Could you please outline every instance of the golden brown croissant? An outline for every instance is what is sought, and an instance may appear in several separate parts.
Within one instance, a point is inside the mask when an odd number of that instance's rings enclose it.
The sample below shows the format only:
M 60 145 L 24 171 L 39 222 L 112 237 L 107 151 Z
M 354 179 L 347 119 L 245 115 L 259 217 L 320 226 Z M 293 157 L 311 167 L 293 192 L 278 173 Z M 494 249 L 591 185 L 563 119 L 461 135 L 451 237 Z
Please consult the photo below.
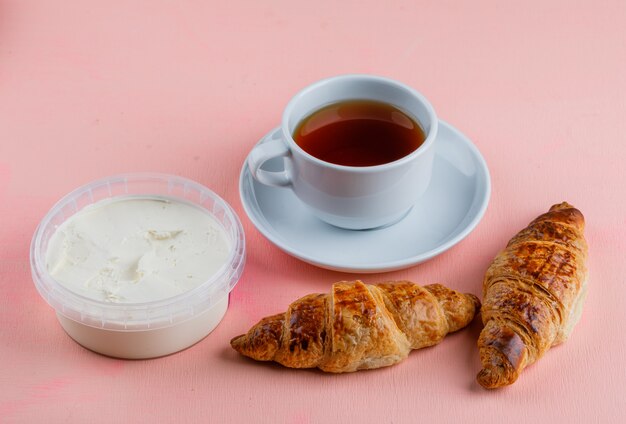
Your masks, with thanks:
M 495 388 L 511 384 L 516 380 L 523 369 L 538 360 L 550 347 L 566 340 L 579 319 L 586 289 L 587 271 L 586 266 L 587 246 L 583 235 L 584 218 L 580 211 L 565 202 L 551 207 L 549 211 L 537 218 L 510 240 L 506 248 L 498 254 L 487 271 L 483 283 L 483 305 L 481 311 L 484 326 L 478 342 L 482 367 L 476 379 L 484 388 Z
M 355 281 L 333 283 L 331 294 L 311 294 L 295 301 L 288 308 L 287 312 L 264 318 L 246 333 L 231 340 L 232 347 L 243 355 L 262 361 L 275 361 L 292 368 L 318 368 L 327 372 L 349 372 L 392 365 L 404 359 L 410 350 L 438 344 L 447 333 L 463 328 L 472 320 L 480 304 L 474 295 L 462 294 L 438 284 L 422 287 L 407 281 L 391 282 L 369 285 Z

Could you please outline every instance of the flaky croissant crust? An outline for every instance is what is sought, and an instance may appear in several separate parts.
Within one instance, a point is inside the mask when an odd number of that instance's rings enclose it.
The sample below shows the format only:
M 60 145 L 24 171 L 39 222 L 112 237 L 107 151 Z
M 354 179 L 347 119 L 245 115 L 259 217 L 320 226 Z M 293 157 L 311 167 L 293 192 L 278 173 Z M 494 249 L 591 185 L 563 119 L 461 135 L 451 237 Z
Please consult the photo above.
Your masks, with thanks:
M 410 350 L 433 345 L 440 342 L 446 334 L 466 326 L 473 318 L 480 304 L 474 295 L 462 294 L 438 284 L 423 287 L 407 281 L 388 282 L 372 285 L 365 284 L 360 281 L 334 283 L 330 294 L 311 294 L 293 302 L 285 313 L 274 315 L 263 319 L 245 334 L 234 338 L 231 342 L 232 347 L 243 355 L 262 361 L 275 361 L 285 366 L 295 368 L 318 368 L 328 372 L 346 372 L 392 365 L 405 358 Z
M 484 325 L 478 343 L 482 368 L 477 377 L 478 383 L 487 388 L 494 388 L 513 383 L 524 368 L 539 359 L 550 347 L 567 339 L 579 317 L 585 290 L 587 275 L 586 261 L 587 245 L 583 235 L 584 218 L 581 212 L 568 203 L 564 202 L 551 207 L 548 212 L 538 217 L 511 239 L 504 250 L 498 254 L 486 272 L 483 282 L 483 304 L 481 310 Z

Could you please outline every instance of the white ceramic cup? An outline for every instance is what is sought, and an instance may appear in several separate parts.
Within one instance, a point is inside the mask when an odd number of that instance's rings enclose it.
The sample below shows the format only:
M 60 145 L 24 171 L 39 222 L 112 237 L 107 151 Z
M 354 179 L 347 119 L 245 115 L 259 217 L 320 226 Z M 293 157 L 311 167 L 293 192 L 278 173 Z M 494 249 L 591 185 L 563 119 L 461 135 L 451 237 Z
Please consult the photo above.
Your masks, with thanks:
M 425 97 L 413 89 L 399 82 L 381 77 L 366 75 L 344 75 L 321 80 L 303 89 L 290 100 L 283 114 L 281 126 L 268 134 L 249 154 L 247 161 L 252 176 L 261 183 L 272 186 L 288 187 L 320 219 L 335 226 L 348 229 L 371 229 L 392 224 L 402 219 L 425 191 L 430 181 L 434 156 L 434 146 L 438 129 L 438 119 L 432 106 Z M 304 151 L 294 140 L 292 135 L 300 122 L 314 112 L 330 104 L 348 100 L 373 100 L 388 103 L 398 108 L 418 122 L 427 136 L 419 148 L 398 160 L 380 165 L 362 167 L 338 165 L 321 160 Z M 283 171 L 271 171 L 262 168 L 266 161 L 283 157 Z

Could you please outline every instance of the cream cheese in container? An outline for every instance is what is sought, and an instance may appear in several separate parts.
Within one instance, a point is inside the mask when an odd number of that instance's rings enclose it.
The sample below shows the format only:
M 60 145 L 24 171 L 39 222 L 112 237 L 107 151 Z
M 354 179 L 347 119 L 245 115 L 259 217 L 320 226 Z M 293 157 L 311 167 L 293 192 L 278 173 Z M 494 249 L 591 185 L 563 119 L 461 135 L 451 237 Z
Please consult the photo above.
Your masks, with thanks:
M 202 185 L 180 177 L 158 174 L 131 174 L 111 177 L 88 184 L 65 196 L 49 211 L 36 230 L 31 246 L 31 263 L 33 279 L 40 294 L 56 311 L 57 317 L 64 330 L 76 341 L 87 348 L 106 355 L 124 358 L 148 358 L 166 355 L 189 347 L 209 334 L 219 323 L 227 310 L 229 294 L 241 275 L 245 261 L 245 241 L 241 223 L 232 209 L 224 200 Z

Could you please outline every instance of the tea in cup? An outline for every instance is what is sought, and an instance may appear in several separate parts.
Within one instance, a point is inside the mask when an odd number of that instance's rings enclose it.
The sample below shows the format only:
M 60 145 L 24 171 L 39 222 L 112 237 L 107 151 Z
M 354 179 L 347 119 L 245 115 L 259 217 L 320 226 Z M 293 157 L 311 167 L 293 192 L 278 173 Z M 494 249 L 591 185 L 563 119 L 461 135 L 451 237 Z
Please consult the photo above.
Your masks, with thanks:
M 401 220 L 425 192 L 431 177 L 438 123 L 434 109 L 423 95 L 402 83 L 382 77 L 363 75 L 346 75 L 326 79 L 308 86 L 293 97 L 284 111 L 280 128 L 270 133 L 251 151 L 247 161 L 252 176 L 261 183 L 293 190 L 294 194 L 321 220 L 341 228 L 359 230 L 386 226 Z M 284 168 L 281 172 L 262 169 L 265 162 L 279 157 L 283 158 Z

